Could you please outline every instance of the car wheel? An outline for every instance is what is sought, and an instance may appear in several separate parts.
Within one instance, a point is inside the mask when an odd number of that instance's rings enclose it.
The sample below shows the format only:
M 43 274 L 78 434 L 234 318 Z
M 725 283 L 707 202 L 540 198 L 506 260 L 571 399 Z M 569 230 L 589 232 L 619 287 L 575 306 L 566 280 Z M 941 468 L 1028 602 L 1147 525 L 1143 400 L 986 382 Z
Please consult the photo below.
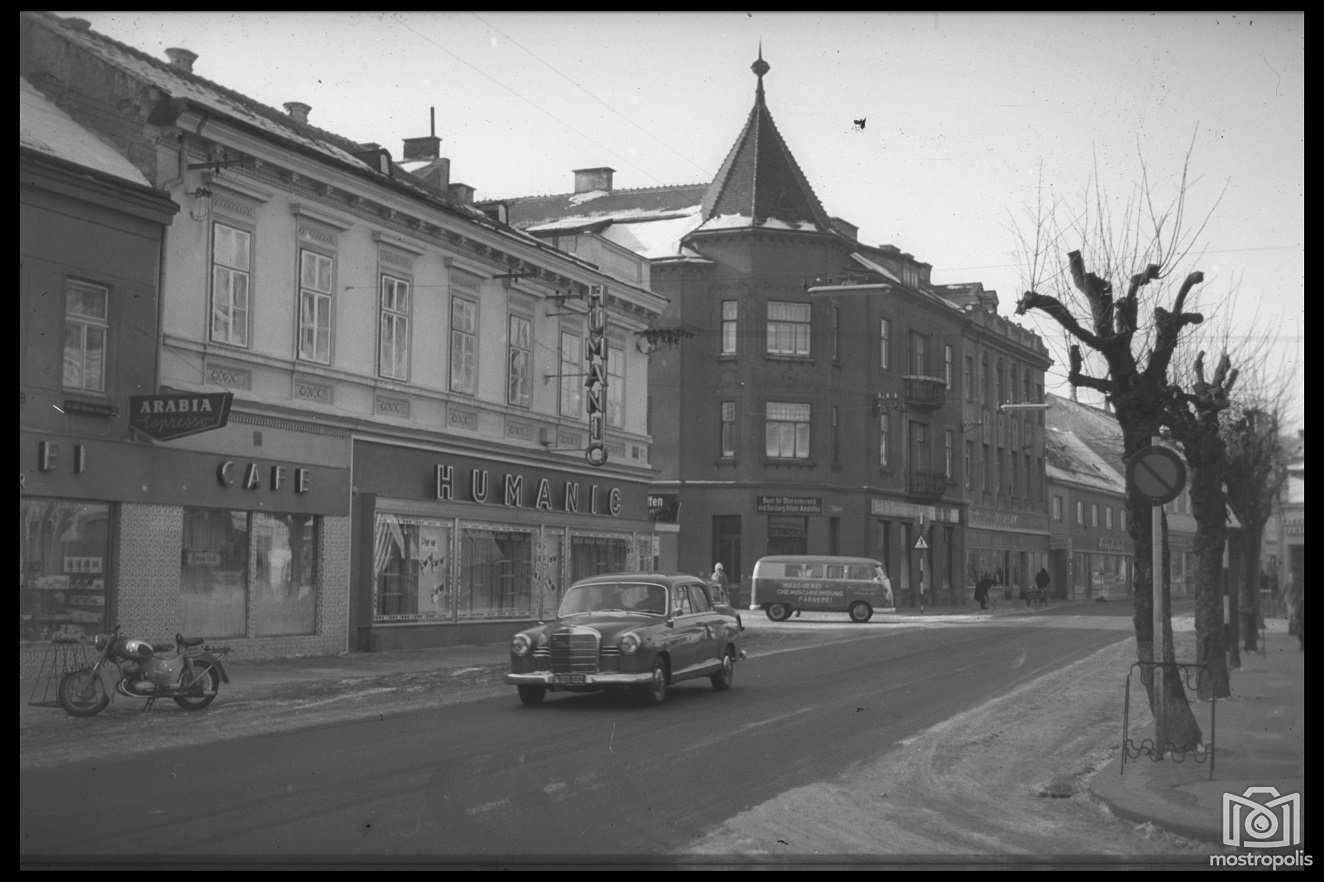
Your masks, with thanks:
M 854 622 L 859 623 L 869 622 L 874 612 L 868 603 L 862 601 L 858 601 L 850 605 L 849 612 L 850 619 Z
M 526 706 L 537 706 L 541 704 L 546 694 L 546 687 L 539 685 L 519 685 L 517 688 L 520 700 Z
M 734 650 L 729 648 L 723 653 L 721 671 L 710 676 L 710 681 L 714 690 L 719 691 L 729 690 L 733 684 L 734 672 Z
M 654 662 L 651 672 L 650 683 L 642 689 L 642 696 L 645 703 L 651 706 L 660 705 L 665 699 L 668 687 L 666 666 L 663 660 L 659 658 Z
M 777 622 L 785 621 L 789 618 L 792 611 L 788 604 L 780 603 L 772 603 L 767 608 L 767 615 L 770 620 Z

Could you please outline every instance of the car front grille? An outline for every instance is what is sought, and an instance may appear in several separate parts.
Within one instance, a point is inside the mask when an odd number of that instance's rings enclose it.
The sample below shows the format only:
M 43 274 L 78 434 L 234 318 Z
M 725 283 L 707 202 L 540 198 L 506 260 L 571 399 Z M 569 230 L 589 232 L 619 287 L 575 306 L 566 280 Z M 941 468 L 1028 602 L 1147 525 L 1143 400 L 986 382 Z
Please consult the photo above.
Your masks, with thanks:
M 551 634 L 550 649 L 551 670 L 555 673 L 595 673 L 598 669 L 598 634 L 586 631 L 578 631 Z

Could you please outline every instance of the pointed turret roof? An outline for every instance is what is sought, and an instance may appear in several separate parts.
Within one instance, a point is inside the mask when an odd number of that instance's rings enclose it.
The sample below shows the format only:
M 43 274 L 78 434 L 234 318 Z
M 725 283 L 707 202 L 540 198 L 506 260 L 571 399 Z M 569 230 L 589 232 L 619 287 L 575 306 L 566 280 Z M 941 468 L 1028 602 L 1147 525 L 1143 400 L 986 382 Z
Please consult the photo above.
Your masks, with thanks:
M 833 228 L 826 213 L 777 129 L 766 105 L 763 80 L 770 67 L 763 58 L 760 45 L 758 58 L 751 67 L 758 80 L 754 105 L 740 134 L 703 199 L 699 231 L 719 229 L 757 227 L 830 233 Z

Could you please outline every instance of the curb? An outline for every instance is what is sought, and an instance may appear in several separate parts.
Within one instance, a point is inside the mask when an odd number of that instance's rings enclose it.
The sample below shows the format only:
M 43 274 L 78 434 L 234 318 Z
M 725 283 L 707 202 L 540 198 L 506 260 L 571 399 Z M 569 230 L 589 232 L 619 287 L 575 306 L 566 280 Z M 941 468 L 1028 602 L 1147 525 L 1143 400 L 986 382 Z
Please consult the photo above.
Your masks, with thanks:
M 1161 818 L 1157 812 L 1150 812 L 1126 806 L 1127 796 L 1121 783 L 1120 757 L 1114 757 L 1089 780 L 1089 793 L 1106 805 L 1111 813 L 1120 818 L 1139 824 L 1146 824 L 1185 838 L 1221 846 L 1218 831 L 1212 828 L 1193 825 L 1176 819 L 1170 820 Z M 1095 783 L 1106 775 L 1111 775 L 1116 783 L 1114 793 L 1102 792 Z

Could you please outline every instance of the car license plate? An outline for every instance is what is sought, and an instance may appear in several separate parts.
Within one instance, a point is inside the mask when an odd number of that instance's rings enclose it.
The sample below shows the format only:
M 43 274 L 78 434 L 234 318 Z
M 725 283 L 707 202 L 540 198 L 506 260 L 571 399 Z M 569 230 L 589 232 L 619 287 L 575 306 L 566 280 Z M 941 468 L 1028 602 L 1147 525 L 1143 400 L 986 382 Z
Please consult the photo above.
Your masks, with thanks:
M 569 674 L 559 673 L 553 675 L 553 683 L 561 685 L 581 685 L 585 683 L 585 675 L 581 673 Z

